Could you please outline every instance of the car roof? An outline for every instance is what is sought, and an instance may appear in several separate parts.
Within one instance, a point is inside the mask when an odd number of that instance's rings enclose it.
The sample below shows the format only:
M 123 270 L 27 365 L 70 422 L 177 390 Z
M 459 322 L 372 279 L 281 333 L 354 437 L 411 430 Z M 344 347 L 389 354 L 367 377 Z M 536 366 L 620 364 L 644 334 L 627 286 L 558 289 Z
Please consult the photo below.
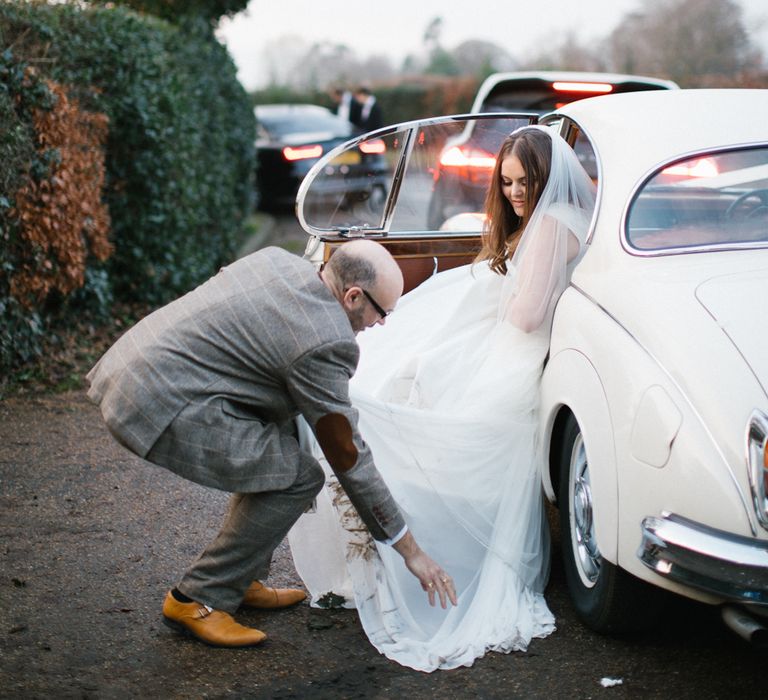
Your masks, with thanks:
M 268 116 L 274 118 L 302 112 L 304 113 L 331 114 L 331 111 L 325 107 L 319 105 L 300 103 L 294 104 L 286 103 L 284 104 L 271 104 L 257 105 L 254 109 L 256 115 Z
M 628 93 L 593 97 L 568 104 L 541 118 L 545 123 L 560 115 L 568 116 L 581 128 L 594 147 L 600 169 L 599 200 L 600 218 L 605 217 L 607 221 L 619 222 L 631 195 L 642 180 L 674 159 L 727 147 L 768 143 L 768 122 L 762 117 L 768 112 L 768 90 L 730 89 L 691 89 Z M 600 245 L 619 245 L 619 237 L 605 237 Z
M 763 118 L 768 112 L 768 90 L 750 89 L 691 89 L 683 90 L 636 92 L 588 98 L 565 105 L 551 114 L 568 116 L 580 126 L 594 147 L 605 178 L 636 180 L 650 169 L 673 158 L 709 149 L 768 141 L 768 122 Z M 550 115 L 545 115 L 541 118 L 546 121 Z

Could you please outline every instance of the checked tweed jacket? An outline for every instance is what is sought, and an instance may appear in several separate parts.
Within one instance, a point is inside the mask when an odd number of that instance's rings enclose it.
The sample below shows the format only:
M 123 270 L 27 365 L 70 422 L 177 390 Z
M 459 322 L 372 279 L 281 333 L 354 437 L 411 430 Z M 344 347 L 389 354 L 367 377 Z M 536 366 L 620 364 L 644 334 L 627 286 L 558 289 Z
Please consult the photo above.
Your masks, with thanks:
M 357 366 L 359 350 L 347 315 L 309 262 L 278 248 L 267 248 L 234 262 L 199 287 L 143 319 L 121 337 L 88 373 L 89 396 L 99 407 L 113 437 L 137 455 L 152 459 L 151 450 L 162 434 L 171 429 L 181 457 L 161 465 L 199 484 L 239 493 L 281 490 L 295 481 L 300 457 L 294 418 L 301 413 L 313 430 L 334 471 L 375 539 L 385 540 L 396 536 L 404 526 L 402 515 L 376 468 L 370 451 L 357 430 L 357 413 L 348 400 L 348 383 Z

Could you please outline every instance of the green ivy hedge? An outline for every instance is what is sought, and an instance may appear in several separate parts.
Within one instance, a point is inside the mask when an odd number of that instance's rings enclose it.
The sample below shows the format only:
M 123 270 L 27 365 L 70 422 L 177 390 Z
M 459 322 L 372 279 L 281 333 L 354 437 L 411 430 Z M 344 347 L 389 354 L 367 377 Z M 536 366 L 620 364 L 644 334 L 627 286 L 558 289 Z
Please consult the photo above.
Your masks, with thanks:
M 248 0 L 117 0 L 122 4 L 133 8 L 141 12 L 148 13 L 172 21 L 177 21 L 182 18 L 190 16 L 199 17 L 214 22 L 225 15 L 233 15 L 247 8 Z M 90 0 L 92 4 L 106 5 L 114 4 L 114 0 Z
M 30 360 L 42 352 L 41 341 L 45 332 L 45 325 L 40 310 L 25 308 L 10 293 L 10 279 L 20 258 L 18 227 L 9 215 L 15 203 L 14 196 L 26 177 L 41 177 L 47 172 L 47 160 L 36 152 L 36 136 L 32 122 L 32 110 L 36 108 L 51 108 L 50 93 L 41 81 L 33 79 L 25 79 L 25 66 L 13 60 L 12 50 L 6 48 L 0 56 L 0 328 L 0 371 Z
M 6 47 L 0 65 L 0 259 L 5 267 L 0 290 L 0 323 L 9 328 L 10 317 L 21 312 L 7 293 L 9 250 L 15 224 L 8 216 L 20 178 L 28 177 L 35 162 L 35 137 L 28 112 L 20 109 L 19 78 L 26 66 L 62 85 L 85 109 L 106 114 L 109 120 L 104 198 L 109 207 L 115 253 L 106 263 L 94 263 L 86 273 L 86 286 L 76 301 L 105 309 L 112 299 L 160 304 L 195 286 L 232 258 L 245 218 L 252 212 L 255 126 L 250 100 L 236 78 L 236 69 L 225 48 L 215 39 L 209 17 L 187 17 L 177 25 L 118 6 L 94 7 L 14 1 L 0 4 L 0 45 Z M 25 355 L 16 348 L 0 347 L 0 368 Z M 43 307 L 27 313 L 32 335 L 38 334 Z M 33 343 L 27 343 L 27 351 L 34 352 Z

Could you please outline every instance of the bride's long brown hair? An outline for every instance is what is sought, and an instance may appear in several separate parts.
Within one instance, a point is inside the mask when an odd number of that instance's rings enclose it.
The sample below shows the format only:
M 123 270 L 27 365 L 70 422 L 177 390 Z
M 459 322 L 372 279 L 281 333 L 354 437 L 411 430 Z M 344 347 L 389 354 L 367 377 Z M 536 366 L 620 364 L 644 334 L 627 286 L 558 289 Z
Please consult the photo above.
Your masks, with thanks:
M 515 132 L 507 137 L 499 150 L 485 202 L 486 220 L 482 237 L 483 246 L 475 261 L 488 260 L 492 271 L 502 275 L 506 273 L 505 260 L 512 255 L 548 180 L 550 174 L 552 146 L 551 137 L 540 129 L 527 128 Z M 517 216 L 511 204 L 502 191 L 501 167 L 503 162 L 510 155 L 515 155 L 520 161 L 525 173 L 527 186 L 526 193 L 525 212 L 523 217 Z

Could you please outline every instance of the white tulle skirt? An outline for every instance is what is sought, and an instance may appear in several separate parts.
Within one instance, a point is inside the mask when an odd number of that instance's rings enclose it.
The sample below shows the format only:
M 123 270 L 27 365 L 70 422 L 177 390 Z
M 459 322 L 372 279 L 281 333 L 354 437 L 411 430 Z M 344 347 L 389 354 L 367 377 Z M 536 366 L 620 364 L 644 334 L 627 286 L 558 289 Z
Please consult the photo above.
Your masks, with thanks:
M 303 515 L 288 535 L 296 567 L 311 594 L 313 605 L 342 604 L 356 607 L 368 638 L 381 653 L 402 664 L 424 672 L 470 665 L 487 651 L 525 650 L 533 637 L 544 637 L 554 630 L 554 619 L 542 596 L 548 570 L 548 537 L 542 502 L 536 432 L 536 413 L 539 379 L 549 340 L 543 331 L 527 334 L 497 319 L 503 279 L 481 264 L 443 272 L 404 297 L 387 323 L 360 334 L 361 362 L 350 388 L 352 399 L 360 414 L 360 429 L 418 544 L 453 576 L 460 601 L 456 608 L 430 607 L 425 593 L 393 548 L 373 542 L 305 427 L 302 440 L 322 461 L 328 477 L 314 512 Z

